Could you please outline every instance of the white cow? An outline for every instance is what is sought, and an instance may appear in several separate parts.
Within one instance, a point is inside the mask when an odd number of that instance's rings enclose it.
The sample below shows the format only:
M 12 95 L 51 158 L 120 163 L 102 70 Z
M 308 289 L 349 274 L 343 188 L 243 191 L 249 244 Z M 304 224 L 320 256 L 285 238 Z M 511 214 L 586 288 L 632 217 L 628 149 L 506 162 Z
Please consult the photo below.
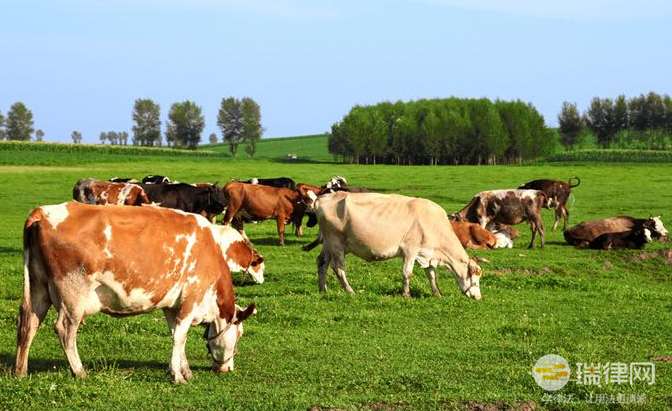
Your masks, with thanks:
M 438 205 L 425 199 L 397 195 L 339 192 L 318 196 L 309 191 L 306 201 L 316 212 L 323 241 L 323 248 L 317 259 L 317 266 L 320 292 L 326 291 L 326 272 L 330 263 L 343 288 L 348 292 L 353 292 L 348 282 L 344 268 L 345 254 L 352 253 L 368 261 L 383 260 L 398 257 L 403 257 L 403 296 L 410 296 L 409 281 L 416 261 L 426 272 L 434 295 L 441 295 L 436 282 L 435 268 L 445 266 L 453 272 L 460 288 L 464 294 L 477 300 L 481 298 L 479 282 L 481 269 L 475 261 L 470 259 L 455 234 L 444 210 Z

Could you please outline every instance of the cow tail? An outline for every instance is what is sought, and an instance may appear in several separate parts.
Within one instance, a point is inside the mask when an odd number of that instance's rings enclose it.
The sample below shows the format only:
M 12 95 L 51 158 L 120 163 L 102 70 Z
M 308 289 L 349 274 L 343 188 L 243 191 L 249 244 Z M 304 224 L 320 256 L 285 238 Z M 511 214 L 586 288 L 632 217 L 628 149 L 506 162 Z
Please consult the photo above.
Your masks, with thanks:
M 29 314 L 32 310 L 30 279 L 30 255 L 31 237 L 35 238 L 39 225 L 34 225 L 43 219 L 42 210 L 39 208 L 32 211 L 26 221 L 23 232 L 24 269 L 24 288 L 23 303 L 21 309 L 21 316 L 20 320 L 23 325 L 24 316 Z
M 574 177 L 573 177 L 568 180 L 568 184 L 570 185 L 570 188 L 574 188 L 579 186 L 581 184 L 581 180 L 576 176 Z M 572 181 L 573 179 L 576 180 L 576 184 L 572 184 Z

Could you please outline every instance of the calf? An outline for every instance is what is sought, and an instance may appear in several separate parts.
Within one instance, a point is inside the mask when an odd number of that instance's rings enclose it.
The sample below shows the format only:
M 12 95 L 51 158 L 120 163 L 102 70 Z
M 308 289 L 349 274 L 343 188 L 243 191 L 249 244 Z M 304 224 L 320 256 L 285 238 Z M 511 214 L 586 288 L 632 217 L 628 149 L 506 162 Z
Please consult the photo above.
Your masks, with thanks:
M 533 248 L 536 235 L 539 234 L 541 247 L 544 248 L 544 228 L 541 216 L 541 208 L 547 203 L 547 198 L 543 192 L 536 190 L 527 190 L 512 189 L 508 190 L 497 190 L 481 192 L 475 195 L 468 205 L 453 215 L 453 219 L 478 223 L 484 228 L 491 223 L 497 223 L 513 225 L 528 221 L 532 232 L 532 236 L 529 248 Z
M 617 233 L 606 233 L 599 236 L 590 242 L 589 247 L 593 249 L 600 249 L 604 250 L 628 248 L 633 249 L 639 249 L 643 248 L 645 244 L 652 241 L 650 229 L 640 227 L 634 230 Z
M 149 198 L 141 186 L 133 183 L 119 183 L 97 180 L 89 178 L 79 180 L 73 188 L 73 199 L 83 203 L 99 205 L 129 205 L 136 206 L 150 202 Z
M 489 231 L 477 224 L 464 221 L 459 221 L 451 220 L 450 222 L 455 233 L 460 242 L 465 249 L 489 249 L 496 248 L 497 240 L 495 236 Z
M 158 207 L 100 207 L 73 202 L 39 207 L 31 212 L 24 226 L 24 293 L 19 315 L 17 337 L 16 376 L 27 375 L 29 348 L 38 328 L 52 304 L 57 311 L 56 330 L 73 374 L 79 378 L 86 375 L 79 356 L 76 342 L 77 330 L 84 317 L 101 312 L 114 316 L 126 316 L 145 313 L 158 309 L 163 311 L 173 337 L 173 349 L 169 367 L 174 383 L 184 383 L 192 377 L 185 351 L 187 333 L 192 324 L 206 323 L 206 344 L 212 358 L 214 371 L 225 372 L 233 369 L 236 344 L 243 332 L 242 321 L 257 311 L 253 304 L 241 311 L 236 305 L 229 264 L 222 249 L 228 241 L 201 216 Z
M 191 184 L 179 183 L 166 184 L 162 183 L 141 184 L 150 200 L 164 207 L 177 209 L 188 212 L 199 214 L 205 217 L 210 221 L 223 212 L 226 206 L 226 198 L 220 188 L 214 185 L 197 187 Z
M 297 236 L 300 232 L 301 220 L 306 210 L 306 206 L 296 190 L 285 188 L 281 188 L 237 182 L 230 182 L 223 188 L 228 204 L 223 220 L 224 225 L 233 223 L 239 231 L 244 231 L 243 221 L 261 221 L 269 219 L 276 219 L 280 245 L 285 245 L 285 226 L 289 221 L 295 224 Z
M 576 184 L 572 183 L 571 178 L 566 182 L 555 180 L 541 179 L 531 181 L 518 187 L 520 189 L 530 189 L 542 191 L 546 194 L 548 201 L 543 207 L 548 208 L 555 209 L 555 221 L 552 229 L 555 231 L 561 219 L 563 219 L 563 230 L 566 230 L 569 217 L 569 212 L 566 205 L 571 193 L 571 189 L 579 186 L 581 181 L 578 177 L 574 177 Z
M 580 247 L 588 247 L 592 241 L 603 234 L 628 232 L 643 229 L 648 229 L 653 240 L 667 237 L 668 231 L 666 230 L 660 217 L 642 218 L 636 218 L 628 216 L 619 216 L 610 218 L 593 220 L 578 224 L 563 232 L 564 238 L 569 244 Z

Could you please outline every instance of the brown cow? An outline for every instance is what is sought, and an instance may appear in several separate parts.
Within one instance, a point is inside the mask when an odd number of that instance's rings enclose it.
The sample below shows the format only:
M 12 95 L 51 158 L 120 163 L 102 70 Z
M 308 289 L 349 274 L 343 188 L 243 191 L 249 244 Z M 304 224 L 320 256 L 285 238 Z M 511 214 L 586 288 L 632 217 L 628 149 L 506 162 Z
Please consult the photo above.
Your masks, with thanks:
M 563 230 L 566 230 L 569 217 L 569 212 L 567 209 L 566 204 L 571 193 L 571 189 L 579 186 L 581 181 L 578 177 L 574 177 L 576 184 L 572 184 L 571 178 L 566 182 L 555 180 L 541 179 L 531 181 L 517 188 L 522 189 L 530 189 L 542 191 L 546 194 L 548 201 L 544 206 L 546 208 L 555 209 L 555 221 L 552 229 L 555 231 L 561 219 L 563 219 Z
M 243 332 L 242 321 L 256 311 L 253 303 L 242 312 L 236 305 L 228 259 L 237 260 L 236 254 L 249 256 L 232 246 L 231 238 L 223 239 L 208 221 L 197 215 L 160 207 L 102 207 L 71 202 L 39 207 L 31 212 L 24 226 L 24 294 L 18 321 L 17 339 L 16 376 L 27 375 L 29 348 L 38 328 L 52 304 L 58 313 L 55 328 L 74 375 L 81 378 L 86 375 L 77 350 L 76 337 L 78 328 L 85 316 L 101 312 L 115 316 L 127 316 L 162 309 L 173 337 L 173 346 L 170 368 L 174 383 L 184 383 L 192 376 L 185 353 L 186 334 L 192 324 L 208 323 L 206 334 L 207 346 L 212 358 L 214 372 L 232 371 L 236 344 Z
M 564 231 L 564 238 L 569 244 L 581 247 L 586 247 L 597 238 L 603 234 L 636 231 L 643 228 L 649 229 L 652 239 L 666 238 L 669 232 L 666 230 L 660 217 L 654 217 L 646 219 L 627 216 L 619 216 L 610 218 L 587 221 L 576 225 Z
M 474 249 L 489 249 L 496 248 L 497 240 L 493 234 L 489 231 L 477 224 L 464 221 L 459 221 L 451 220 L 450 222 L 455 233 L 460 242 L 465 249 L 469 248 Z
M 98 205 L 128 205 L 137 206 L 150 203 L 148 196 L 140 185 L 132 183 L 101 181 L 89 178 L 79 180 L 73 188 L 73 199 L 82 203 Z
M 307 208 L 297 190 L 237 182 L 230 182 L 223 189 L 228 204 L 223 220 L 224 225 L 233 223 L 236 228 L 243 232 L 243 220 L 252 221 L 260 221 L 270 219 L 276 219 L 280 245 L 285 245 L 285 225 L 290 221 L 296 226 L 296 236 L 300 235 L 301 220 Z
M 536 234 L 540 235 L 540 246 L 544 248 L 544 228 L 541 216 L 541 208 L 547 203 L 547 198 L 543 192 L 536 190 L 523 190 L 512 189 L 508 190 L 497 190 L 481 192 L 475 195 L 468 205 L 451 217 L 458 220 L 478 223 L 484 228 L 493 223 L 500 223 L 510 225 L 515 225 L 527 221 L 531 224 L 532 237 L 528 248 L 533 248 Z

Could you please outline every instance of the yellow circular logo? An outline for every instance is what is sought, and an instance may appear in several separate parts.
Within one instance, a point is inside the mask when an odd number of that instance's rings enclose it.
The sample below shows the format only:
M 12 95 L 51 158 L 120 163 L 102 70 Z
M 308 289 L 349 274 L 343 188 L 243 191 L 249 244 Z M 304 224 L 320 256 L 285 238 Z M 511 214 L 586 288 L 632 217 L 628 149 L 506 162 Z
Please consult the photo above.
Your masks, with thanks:
M 537 384 L 546 391 L 556 391 L 561 389 L 566 385 L 569 380 L 570 374 L 570 368 L 566 359 L 561 356 L 553 354 L 548 354 L 538 359 L 532 370 L 532 374 Z

